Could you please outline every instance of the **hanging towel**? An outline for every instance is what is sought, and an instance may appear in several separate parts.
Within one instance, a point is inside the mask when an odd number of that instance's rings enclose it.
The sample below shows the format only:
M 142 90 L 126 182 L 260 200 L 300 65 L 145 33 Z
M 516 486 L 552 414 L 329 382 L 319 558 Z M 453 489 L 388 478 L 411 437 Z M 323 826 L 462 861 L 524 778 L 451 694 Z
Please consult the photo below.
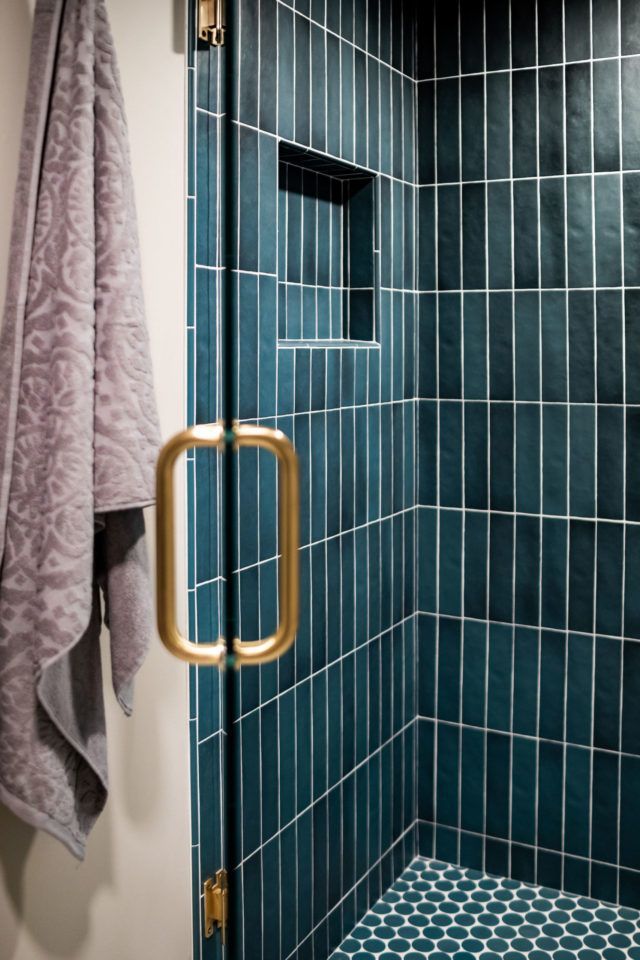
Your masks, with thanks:
M 105 804 L 107 791 L 106 739 L 99 643 L 102 618 L 110 628 L 112 679 L 117 699 L 127 714 L 131 711 L 133 680 L 147 649 L 153 625 L 142 508 L 154 500 L 154 471 L 159 435 L 142 298 L 133 192 L 121 90 L 104 0 L 38 0 L 35 11 L 30 74 L 12 236 L 7 297 L 0 340 L 0 800 L 25 821 L 54 835 L 81 859 L 89 832 Z

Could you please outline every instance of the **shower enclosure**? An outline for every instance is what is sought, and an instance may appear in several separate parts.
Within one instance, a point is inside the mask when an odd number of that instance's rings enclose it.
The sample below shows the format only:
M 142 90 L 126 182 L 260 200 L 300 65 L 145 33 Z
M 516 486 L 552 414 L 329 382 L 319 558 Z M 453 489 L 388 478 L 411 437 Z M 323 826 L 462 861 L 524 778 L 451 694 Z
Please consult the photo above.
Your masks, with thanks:
M 224 46 L 196 41 L 200 3 L 189 0 L 188 423 L 241 423 L 280 429 L 297 449 L 300 468 L 300 622 L 295 645 L 277 661 L 257 666 L 191 667 L 194 956 L 272 960 L 324 960 L 345 941 L 339 956 L 640 957 L 640 830 L 640 283 L 640 0 L 228 0 Z M 189 632 L 197 644 L 273 634 L 278 619 L 278 472 L 271 452 L 227 445 L 225 454 L 205 448 L 188 452 Z M 228 908 L 224 949 L 216 917 Z

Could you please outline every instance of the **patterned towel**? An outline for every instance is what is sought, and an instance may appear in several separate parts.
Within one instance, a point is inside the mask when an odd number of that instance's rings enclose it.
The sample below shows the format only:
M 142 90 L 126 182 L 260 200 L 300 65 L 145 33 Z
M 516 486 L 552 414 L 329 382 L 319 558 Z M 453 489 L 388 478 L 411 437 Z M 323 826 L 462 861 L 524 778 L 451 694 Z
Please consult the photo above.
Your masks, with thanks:
M 12 238 L 7 299 L 0 339 L 0 801 L 29 823 L 52 833 L 81 859 L 88 833 L 105 804 L 107 791 L 106 738 L 99 644 L 102 614 L 110 629 L 113 686 L 124 712 L 131 712 L 133 679 L 149 644 L 152 616 L 142 508 L 154 500 L 154 470 L 159 434 L 142 300 L 134 201 L 121 89 L 104 0 L 37 0 L 30 73 Z

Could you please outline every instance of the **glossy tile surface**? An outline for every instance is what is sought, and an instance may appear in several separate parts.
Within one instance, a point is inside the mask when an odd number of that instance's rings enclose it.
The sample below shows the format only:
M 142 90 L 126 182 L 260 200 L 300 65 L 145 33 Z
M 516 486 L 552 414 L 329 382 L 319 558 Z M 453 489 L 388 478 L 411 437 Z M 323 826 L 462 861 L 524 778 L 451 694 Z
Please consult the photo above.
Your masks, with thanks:
M 350 935 L 331 956 L 333 960 L 391 960 L 396 958 L 442 960 L 466 960 L 476 957 L 486 960 L 592 960 L 638 960 L 640 956 L 640 913 L 627 908 L 613 907 L 592 899 L 567 895 L 546 887 L 533 886 L 436 861 L 416 859 L 363 918 Z
M 419 765 L 420 853 L 629 905 L 640 905 L 640 860 L 632 826 L 640 782 L 640 746 L 636 733 L 640 684 L 636 667 L 640 637 L 640 608 L 636 586 L 640 550 L 638 340 L 639 298 L 637 131 L 640 103 L 635 79 L 640 63 L 635 42 L 640 4 L 579 0 L 436 4 L 422 12 L 422 33 L 432 38 L 432 55 L 423 53 L 418 75 L 420 262 L 418 449 Z

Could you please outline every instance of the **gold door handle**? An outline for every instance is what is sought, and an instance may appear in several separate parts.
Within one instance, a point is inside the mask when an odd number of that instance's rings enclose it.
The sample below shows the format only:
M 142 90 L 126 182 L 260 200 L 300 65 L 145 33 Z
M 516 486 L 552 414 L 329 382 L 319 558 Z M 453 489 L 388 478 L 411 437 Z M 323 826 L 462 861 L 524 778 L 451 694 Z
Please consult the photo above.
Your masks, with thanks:
M 298 459 L 292 444 L 282 431 L 252 425 L 234 425 L 231 438 L 234 448 L 259 447 L 270 451 L 277 457 L 279 464 L 279 549 L 279 622 L 275 634 L 255 641 L 245 641 L 235 638 L 232 647 L 234 666 L 269 663 L 281 656 L 293 645 L 299 619 L 299 512 L 300 508 Z M 209 447 L 224 450 L 227 444 L 227 435 L 222 423 L 193 426 L 175 436 L 162 448 L 157 465 L 156 548 L 157 552 L 157 620 L 160 637 L 169 651 L 178 658 L 197 665 L 224 665 L 227 651 L 224 637 L 209 643 L 192 643 L 179 632 L 176 617 L 174 491 L 173 476 L 176 459 L 187 449 Z
M 234 447 L 259 447 L 270 451 L 277 457 L 279 465 L 279 622 L 275 633 L 271 636 L 255 641 L 234 640 L 233 649 L 236 665 L 263 664 L 278 659 L 293 645 L 299 621 L 299 524 L 300 504 L 298 459 L 293 445 L 282 431 L 253 425 L 235 425 L 234 430 Z

